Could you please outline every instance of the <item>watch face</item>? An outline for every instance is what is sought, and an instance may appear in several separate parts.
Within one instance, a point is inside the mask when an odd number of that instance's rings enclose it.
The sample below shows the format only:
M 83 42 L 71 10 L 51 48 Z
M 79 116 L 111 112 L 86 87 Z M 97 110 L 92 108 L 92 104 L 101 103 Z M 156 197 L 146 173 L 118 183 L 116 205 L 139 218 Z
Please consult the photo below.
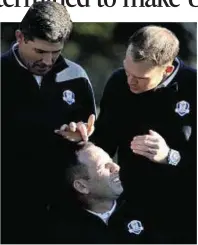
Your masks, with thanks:
M 171 150 L 169 157 L 169 164 L 176 165 L 177 165 L 180 160 L 181 157 L 180 156 L 179 152 L 174 150 Z
M 176 162 L 179 158 L 179 156 L 178 152 L 173 152 L 171 157 L 172 157 L 173 162 L 175 160 Z

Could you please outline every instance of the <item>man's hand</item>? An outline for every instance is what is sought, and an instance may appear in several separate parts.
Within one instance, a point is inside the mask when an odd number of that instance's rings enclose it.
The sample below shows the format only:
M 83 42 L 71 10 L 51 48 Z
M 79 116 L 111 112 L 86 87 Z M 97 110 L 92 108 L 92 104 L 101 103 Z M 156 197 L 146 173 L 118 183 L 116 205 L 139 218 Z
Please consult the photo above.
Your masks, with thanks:
M 94 132 L 95 115 L 93 114 L 89 116 L 88 121 L 87 123 L 79 122 L 78 123 L 72 122 L 68 125 L 66 124 L 62 125 L 60 129 L 59 130 L 55 130 L 55 133 L 69 140 L 74 142 L 78 142 L 82 140 L 84 141 L 88 141 L 88 137 Z
M 152 130 L 149 130 L 149 134 L 140 136 L 135 136 L 131 142 L 131 146 L 130 147 L 133 151 L 135 153 L 143 156 L 149 159 L 154 162 L 163 163 L 167 163 L 167 158 L 169 150 L 170 149 L 167 145 L 165 141 L 162 137 L 161 135 L 160 135 L 156 132 Z

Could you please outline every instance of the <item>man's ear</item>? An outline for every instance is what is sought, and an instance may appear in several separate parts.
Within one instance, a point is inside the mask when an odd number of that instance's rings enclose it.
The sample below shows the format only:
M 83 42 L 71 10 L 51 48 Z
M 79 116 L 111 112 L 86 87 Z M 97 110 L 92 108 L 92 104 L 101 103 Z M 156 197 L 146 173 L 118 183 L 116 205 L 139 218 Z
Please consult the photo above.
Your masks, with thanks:
M 80 179 L 76 180 L 74 180 L 73 185 L 74 189 L 80 193 L 85 194 L 89 194 L 89 190 L 86 180 Z
M 23 33 L 19 30 L 16 30 L 15 32 L 15 36 L 18 43 L 18 44 L 22 44 L 20 43 L 24 42 L 24 37 Z
M 165 74 L 164 75 L 168 77 L 174 70 L 176 68 L 172 65 L 167 65 L 165 69 Z

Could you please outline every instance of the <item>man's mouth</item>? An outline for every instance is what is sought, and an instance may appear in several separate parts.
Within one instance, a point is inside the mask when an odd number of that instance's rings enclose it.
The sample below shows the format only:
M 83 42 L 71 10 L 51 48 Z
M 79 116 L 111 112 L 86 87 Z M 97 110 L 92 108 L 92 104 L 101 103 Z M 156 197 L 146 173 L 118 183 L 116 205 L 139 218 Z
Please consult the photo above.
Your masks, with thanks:
M 128 85 L 131 86 L 129 87 L 133 89 L 137 89 L 137 85 Z
M 112 182 L 117 183 L 115 182 L 120 182 L 120 178 L 118 176 L 114 178 L 113 178 Z
M 42 67 L 38 66 L 37 68 L 40 70 L 47 70 L 51 68 L 52 67 Z

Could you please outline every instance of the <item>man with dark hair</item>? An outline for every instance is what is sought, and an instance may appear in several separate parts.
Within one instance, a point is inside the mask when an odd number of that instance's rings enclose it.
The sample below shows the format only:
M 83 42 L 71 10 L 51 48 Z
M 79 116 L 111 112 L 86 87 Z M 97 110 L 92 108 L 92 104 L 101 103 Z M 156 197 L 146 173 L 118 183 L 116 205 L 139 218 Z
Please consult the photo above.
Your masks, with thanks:
M 33 4 L 26 13 L 16 33 L 16 42 L 9 51 L 2 55 L 1 60 L 2 75 L 1 79 L 2 89 L 2 146 L 2 239 L 2 243 L 42 243 L 44 232 L 48 204 L 58 201 L 61 190 L 60 186 L 63 179 L 62 151 L 67 143 L 53 132 L 64 123 L 83 121 L 88 121 L 88 116 L 95 113 L 95 103 L 91 84 L 85 70 L 77 64 L 61 56 L 61 52 L 72 28 L 72 23 L 69 15 L 65 7 L 55 2 L 44 1 Z M 89 129 L 91 130 L 94 118 L 94 114 L 89 122 Z
M 101 147 L 113 157 L 117 150 L 118 156 L 118 162 L 121 167 L 121 177 L 123 184 L 125 197 L 135 206 L 143 207 L 148 216 L 152 214 L 152 219 L 157 221 L 162 230 L 167 231 L 164 243 L 171 239 L 172 243 L 196 243 L 196 90 L 197 70 L 187 66 L 178 58 L 179 42 L 176 36 L 170 30 L 157 26 L 145 26 L 134 33 L 130 39 L 123 64 L 123 67 L 113 72 L 108 81 L 100 105 L 100 113 L 95 125 L 96 129 L 91 140 Z M 66 137 L 66 132 L 62 131 L 58 133 Z
M 133 210 L 126 202 L 119 198 L 123 190 L 119 175 L 120 168 L 110 157 L 107 153 L 100 148 L 89 142 L 84 144 L 74 147 L 73 154 L 71 149 L 70 158 L 67 154 L 66 173 L 66 180 L 74 194 L 69 196 L 74 200 L 72 209 L 68 209 L 68 206 L 64 204 L 58 208 L 52 207 L 50 211 L 49 239 L 50 243 L 61 244 L 61 243 L 68 244 L 89 244 L 130 243 L 160 243 L 157 227 L 153 227 L 148 221 L 143 219 L 142 211 L 138 210 Z
M 61 5 L 56 3 L 52 3 L 38 2 L 31 6 L 28 12 L 24 17 L 20 25 L 20 29 L 23 34 L 25 39 L 33 41 L 35 37 L 52 43 L 55 43 L 67 40 L 68 39 L 72 29 L 72 22 L 66 8 Z

